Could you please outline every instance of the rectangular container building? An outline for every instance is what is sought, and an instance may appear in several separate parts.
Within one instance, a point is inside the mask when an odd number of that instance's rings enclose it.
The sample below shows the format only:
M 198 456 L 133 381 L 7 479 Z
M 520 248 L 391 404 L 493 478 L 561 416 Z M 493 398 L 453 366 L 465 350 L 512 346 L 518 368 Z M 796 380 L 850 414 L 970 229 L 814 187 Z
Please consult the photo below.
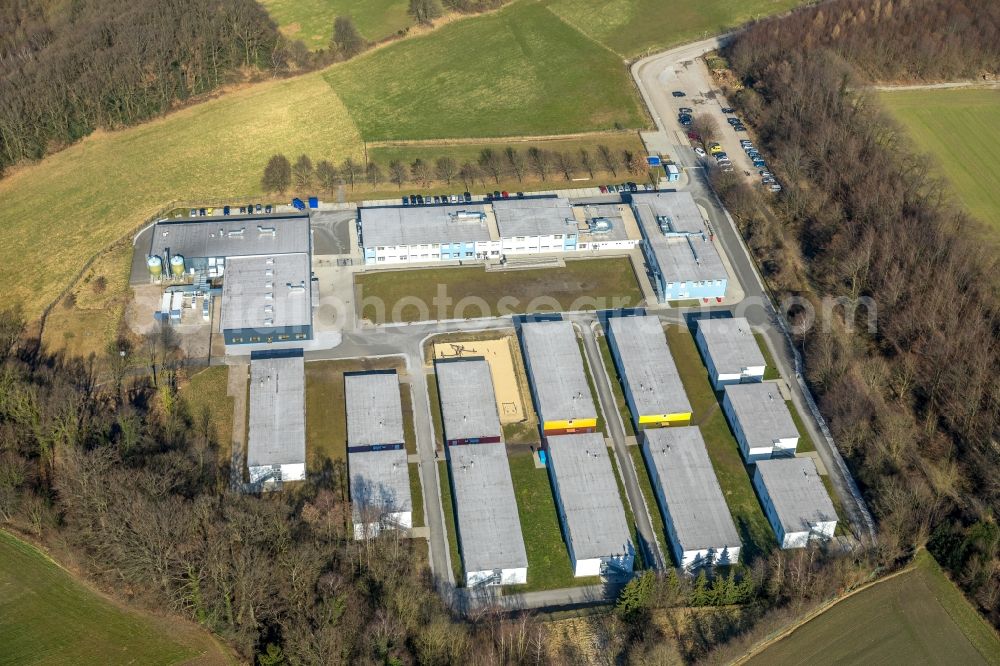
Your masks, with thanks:
M 635 551 L 608 451 L 602 436 L 597 432 L 547 437 L 545 445 L 548 455 L 548 468 L 565 540 L 576 577 L 630 574 L 633 568 Z
M 398 207 L 359 207 L 358 236 L 366 265 L 498 258 L 500 254 L 500 241 L 483 204 Z
M 814 463 L 810 458 L 762 460 L 756 464 L 753 481 L 763 507 L 782 549 L 806 547 L 811 541 L 824 541 L 833 537 L 838 520 L 834 506 L 821 480 Z
M 439 399 L 441 407 L 445 441 L 448 446 L 501 442 L 502 434 L 489 365 L 483 357 L 465 357 L 453 359 L 438 359 L 435 363 Z
M 723 409 L 746 462 L 750 463 L 776 456 L 794 456 L 797 446 L 799 434 L 790 412 L 776 385 L 769 383 L 726 385 L 723 401 Z
M 262 483 L 304 480 L 306 469 L 304 379 L 304 360 L 302 350 L 290 350 L 279 354 L 255 353 L 251 355 L 247 462 L 251 483 Z
M 641 246 L 652 284 L 660 302 L 682 299 L 695 299 L 724 298 L 728 282 L 728 275 L 720 255 L 708 233 L 702 215 L 689 192 L 660 192 L 656 193 L 636 193 L 631 195 L 632 206 L 643 238 Z
M 505 445 L 501 443 L 481 443 L 474 446 L 449 446 L 447 451 L 459 542 L 466 586 L 523 584 L 527 582 L 527 559 Z
M 607 321 L 607 340 L 636 429 L 651 427 L 682 425 L 690 423 L 692 411 L 679 374 L 669 349 L 661 322 L 655 315 L 639 316 L 621 316 L 609 317 Z
M 520 326 L 520 338 L 526 366 L 543 436 L 596 431 L 597 426 L 597 412 L 586 376 L 580 351 L 573 325 L 568 321 L 547 321 L 525 322 Z
M 766 363 L 763 355 L 747 319 L 742 317 L 732 318 L 709 318 L 696 320 L 696 341 L 708 369 L 710 379 L 715 390 L 723 390 L 724 385 L 757 382 L 763 381 Z
M 675 428 L 646 430 L 642 435 L 643 455 L 647 465 L 665 525 L 674 559 L 685 570 L 692 571 L 703 566 L 735 564 L 739 560 L 741 541 L 716 476 L 700 430 L 691 426 Z
M 312 295 L 311 264 L 309 255 L 305 253 L 265 255 L 230 258 L 226 265 L 226 277 L 223 285 L 220 327 L 226 345 L 310 340 L 313 336 L 312 327 Z
M 345 387 L 349 481 L 355 537 L 359 539 L 374 536 L 384 529 L 412 527 L 412 506 L 398 377 L 395 371 L 353 373 L 345 375 Z
M 576 251 L 578 236 L 577 222 L 569 201 L 562 197 L 533 197 L 531 198 L 495 199 L 492 205 L 501 242 L 501 253 L 506 254 L 520 254 Z

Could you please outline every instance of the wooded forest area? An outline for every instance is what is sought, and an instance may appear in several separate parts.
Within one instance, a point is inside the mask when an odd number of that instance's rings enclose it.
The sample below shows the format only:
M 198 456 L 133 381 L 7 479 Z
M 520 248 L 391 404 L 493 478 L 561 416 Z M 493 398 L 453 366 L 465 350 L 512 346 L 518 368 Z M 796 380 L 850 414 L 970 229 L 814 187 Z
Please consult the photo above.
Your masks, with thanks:
M 255 0 L 80 0 L 70 3 L 47 0 L 14 0 L 0 4 L 0 176 L 5 167 L 24 159 L 38 159 L 101 128 L 112 129 L 132 125 L 168 111 L 176 105 L 254 72 L 283 66 L 288 54 L 272 20 Z
M 745 88 L 731 96 L 753 127 L 786 191 L 771 203 L 726 174 L 717 175 L 717 187 L 738 219 L 773 288 L 782 296 L 872 298 L 877 308 L 877 331 L 867 331 L 865 305 L 833 327 L 811 326 L 800 338 L 809 380 L 838 440 L 879 521 L 880 560 L 890 561 L 924 543 L 994 623 L 1000 626 L 1000 455 L 997 444 L 1000 433 L 1000 247 L 985 229 L 954 204 L 926 161 L 908 151 L 906 135 L 883 115 L 876 100 L 862 92 L 870 77 L 913 80 L 1000 74 L 1000 5 L 989 0 L 839 0 L 760 24 L 739 35 L 724 52 Z

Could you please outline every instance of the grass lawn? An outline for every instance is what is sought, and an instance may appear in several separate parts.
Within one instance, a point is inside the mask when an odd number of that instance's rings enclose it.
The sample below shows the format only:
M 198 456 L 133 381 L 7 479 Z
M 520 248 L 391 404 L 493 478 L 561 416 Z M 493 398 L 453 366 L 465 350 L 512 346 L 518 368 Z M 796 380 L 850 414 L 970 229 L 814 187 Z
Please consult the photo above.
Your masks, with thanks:
M 745 563 L 776 546 L 776 539 L 757 498 L 749 473 L 745 467 L 738 447 L 708 378 L 707 370 L 703 364 L 692 336 L 687 328 L 671 325 L 666 327 L 668 343 L 693 410 L 692 424 L 700 428 L 716 475 L 743 543 L 742 558 Z
M 764 334 L 755 332 L 754 336 L 765 360 L 765 370 L 763 380 L 770 380 L 779 379 L 781 376 L 777 368 L 776 364 L 764 338 Z
M 672 561 L 673 556 L 666 533 L 664 522 L 641 450 L 640 446 L 629 446 L 628 450 L 635 468 L 641 490 L 650 513 L 654 533 L 658 541 L 662 553 Z M 673 566 L 679 566 L 675 562 Z
M 228 663 L 232 661 L 210 635 L 186 623 L 145 614 L 118 606 L 85 586 L 37 549 L 5 532 L 0 531 L 0 627 L 1 663 L 17 664 L 179 664 L 197 660 L 201 663 Z
M 404 0 L 367 0 L 360 2 L 353 0 L 261 0 L 261 3 L 278 25 L 281 32 L 290 38 L 300 40 L 311 49 L 327 49 L 333 30 L 334 19 L 340 16 L 349 16 L 363 37 L 370 41 L 378 41 L 412 25 L 413 21 L 407 12 L 408 3 Z
M 447 461 L 441 460 L 438 464 L 439 477 L 441 486 L 441 500 L 445 518 L 445 523 L 449 546 L 451 564 L 456 583 L 460 587 L 464 586 L 463 564 L 460 556 L 456 517 L 451 486 L 450 472 Z
M 540 445 L 540 437 L 538 429 L 538 424 L 536 418 L 528 421 L 506 424 L 501 426 L 505 443 L 511 444 L 535 445 L 537 449 Z
M 260 178 L 267 159 L 276 152 L 340 158 L 362 153 L 360 136 L 341 102 L 317 72 L 290 79 L 253 85 L 130 129 L 111 133 L 99 132 L 37 164 L 17 169 L 0 182 L 0 224 L 6 235 L 0 247 L 0 264 L 6 267 L 4 289 L 5 303 L 23 303 L 27 317 L 36 316 L 71 280 L 90 257 L 168 205 L 171 200 L 236 201 L 260 195 Z
M 799 440 L 796 449 L 797 452 L 808 452 L 815 451 L 815 445 L 808 431 L 805 427 L 803 420 L 797 409 L 792 401 L 788 400 L 785 402 L 795 424 L 799 435 Z
M 330 68 L 324 76 L 332 88 L 342 98 L 366 140 L 384 140 L 520 136 L 645 127 L 648 123 L 623 62 L 536 2 L 516 2 L 496 12 L 448 24 L 428 34 L 404 40 Z
M 553 12 L 578 29 L 625 57 L 634 57 L 646 53 L 647 49 L 656 50 L 714 35 L 758 17 L 783 11 L 801 4 L 803 0 L 701 0 L 694 2 L 679 0 L 549 0 L 545 4 Z
M 306 433 L 308 468 L 321 469 L 325 460 L 346 462 L 346 440 L 347 436 L 346 409 L 343 377 L 345 372 L 372 370 L 395 369 L 399 372 L 403 372 L 403 363 L 401 359 L 388 358 L 384 359 L 353 359 L 330 361 L 312 361 L 305 363 L 306 397 Z M 400 387 L 404 421 L 404 434 L 408 453 L 415 450 L 415 442 L 409 385 L 401 383 Z
M 643 297 L 628 257 L 609 258 L 566 261 L 566 268 L 546 268 L 489 273 L 482 266 L 432 268 L 395 271 L 379 270 L 356 274 L 355 281 L 361 290 L 362 317 L 376 323 L 420 321 L 430 319 L 468 318 L 530 312 L 569 310 L 589 310 L 637 305 Z M 449 300 L 438 304 L 436 298 L 441 289 Z
M 437 449 L 443 452 L 445 445 L 444 440 L 443 417 L 440 405 L 440 399 L 436 374 L 425 375 L 427 383 L 433 427 L 434 427 L 435 445 Z
M 610 351 L 606 336 L 598 336 L 597 343 L 600 349 L 604 365 L 608 375 L 619 413 L 620 413 L 626 435 L 633 436 L 636 434 L 633 424 L 632 416 L 627 404 L 619 378 Z
M 919 151 L 929 153 L 941 169 L 940 174 L 950 181 L 959 199 L 975 217 L 991 226 L 995 234 L 1000 228 L 1000 171 L 996 167 L 996 156 L 1000 151 L 1000 89 L 948 89 L 884 92 L 879 94 L 882 102 L 907 131 Z
M 564 540 L 548 475 L 546 468 L 535 468 L 532 454 L 528 452 L 510 452 L 509 457 L 512 478 L 528 560 L 528 585 L 515 587 L 518 592 L 562 588 L 599 583 L 599 577 L 575 578 Z
M 228 395 L 229 366 L 212 366 L 196 372 L 180 390 L 180 395 L 187 403 L 191 414 L 197 423 L 202 410 L 207 410 L 213 440 L 218 444 L 218 457 L 220 464 L 229 466 L 232 454 L 232 431 L 234 407 L 234 399 Z
M 749 664 L 810 664 L 815 666 L 849 663 L 964 664 L 1000 664 L 1000 639 L 995 631 L 974 609 L 928 553 L 920 552 L 910 571 L 870 587 L 838 603 L 751 659 Z
M 413 527 L 425 527 L 424 497 L 423 499 L 422 488 L 419 475 L 419 463 L 408 463 L 409 482 L 411 495 L 412 511 L 412 523 Z

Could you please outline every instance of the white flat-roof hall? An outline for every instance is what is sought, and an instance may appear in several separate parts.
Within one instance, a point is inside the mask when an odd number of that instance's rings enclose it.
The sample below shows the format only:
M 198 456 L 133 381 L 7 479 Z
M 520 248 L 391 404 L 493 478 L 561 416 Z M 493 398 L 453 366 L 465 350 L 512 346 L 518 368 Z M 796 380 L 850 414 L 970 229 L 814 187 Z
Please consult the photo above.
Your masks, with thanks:
M 251 482 L 282 481 L 301 480 L 305 478 L 305 448 L 304 360 L 301 350 L 293 350 L 276 357 L 252 354 L 250 366 L 250 387 L 247 462 Z
M 527 558 L 505 445 L 501 442 L 447 447 L 451 480 L 454 490 L 454 502 L 459 540 L 466 585 L 470 587 L 485 584 L 522 584 L 527 582 Z
M 723 409 L 746 462 L 751 462 L 776 456 L 793 455 L 797 448 L 799 433 L 789 410 L 775 383 L 762 383 L 725 385 Z
M 690 421 L 692 409 L 675 363 L 668 346 L 662 324 L 657 316 L 649 315 L 645 316 L 608 317 L 608 344 L 622 380 L 625 396 L 636 422 L 640 425 L 652 426 L 682 424 Z
M 608 451 L 602 435 L 598 433 L 582 433 L 547 437 L 546 444 L 548 455 L 548 467 L 571 560 L 577 577 L 602 575 L 607 573 L 632 571 L 635 551 Z
M 361 450 L 369 448 L 402 448 L 404 443 L 403 421 L 398 377 L 395 371 L 388 372 L 369 372 L 346 374 L 345 379 L 346 410 L 349 450 Z
M 501 429 L 489 365 L 483 357 L 467 357 L 455 359 L 437 359 L 435 366 L 446 444 L 452 445 L 499 442 L 501 438 Z
M 834 535 L 838 518 L 834 506 L 820 478 L 814 463 L 810 458 L 760 460 L 756 465 L 753 481 L 768 518 L 776 534 L 781 548 L 805 547 L 812 540 L 824 541 Z
M 697 320 L 696 341 L 705 361 L 713 387 L 717 390 L 728 384 L 759 382 L 763 380 L 766 362 L 748 321 L 742 317 L 731 318 L 707 318 Z
M 575 332 L 571 322 L 563 320 L 550 321 L 524 322 L 520 328 L 526 367 L 528 371 L 544 434 L 558 434 L 596 429 L 597 412 L 586 376 Z
M 643 430 L 643 452 L 663 516 L 675 561 L 687 570 L 710 564 L 724 565 L 737 563 L 741 548 L 741 541 L 719 484 L 700 431 L 697 427 L 680 427 Z

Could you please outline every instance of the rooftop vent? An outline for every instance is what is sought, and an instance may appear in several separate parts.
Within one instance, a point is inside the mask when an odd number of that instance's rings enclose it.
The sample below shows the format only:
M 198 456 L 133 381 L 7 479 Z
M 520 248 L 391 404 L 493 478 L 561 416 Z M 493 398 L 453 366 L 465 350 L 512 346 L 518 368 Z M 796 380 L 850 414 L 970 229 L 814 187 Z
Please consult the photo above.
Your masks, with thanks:
M 257 228 L 259 235 L 268 235 L 272 236 L 272 237 L 276 235 L 276 227 L 272 226 L 268 227 L 265 227 L 258 224 Z
M 245 227 L 237 230 L 231 230 L 226 232 L 226 236 L 231 238 L 236 237 L 242 237 L 245 232 Z

